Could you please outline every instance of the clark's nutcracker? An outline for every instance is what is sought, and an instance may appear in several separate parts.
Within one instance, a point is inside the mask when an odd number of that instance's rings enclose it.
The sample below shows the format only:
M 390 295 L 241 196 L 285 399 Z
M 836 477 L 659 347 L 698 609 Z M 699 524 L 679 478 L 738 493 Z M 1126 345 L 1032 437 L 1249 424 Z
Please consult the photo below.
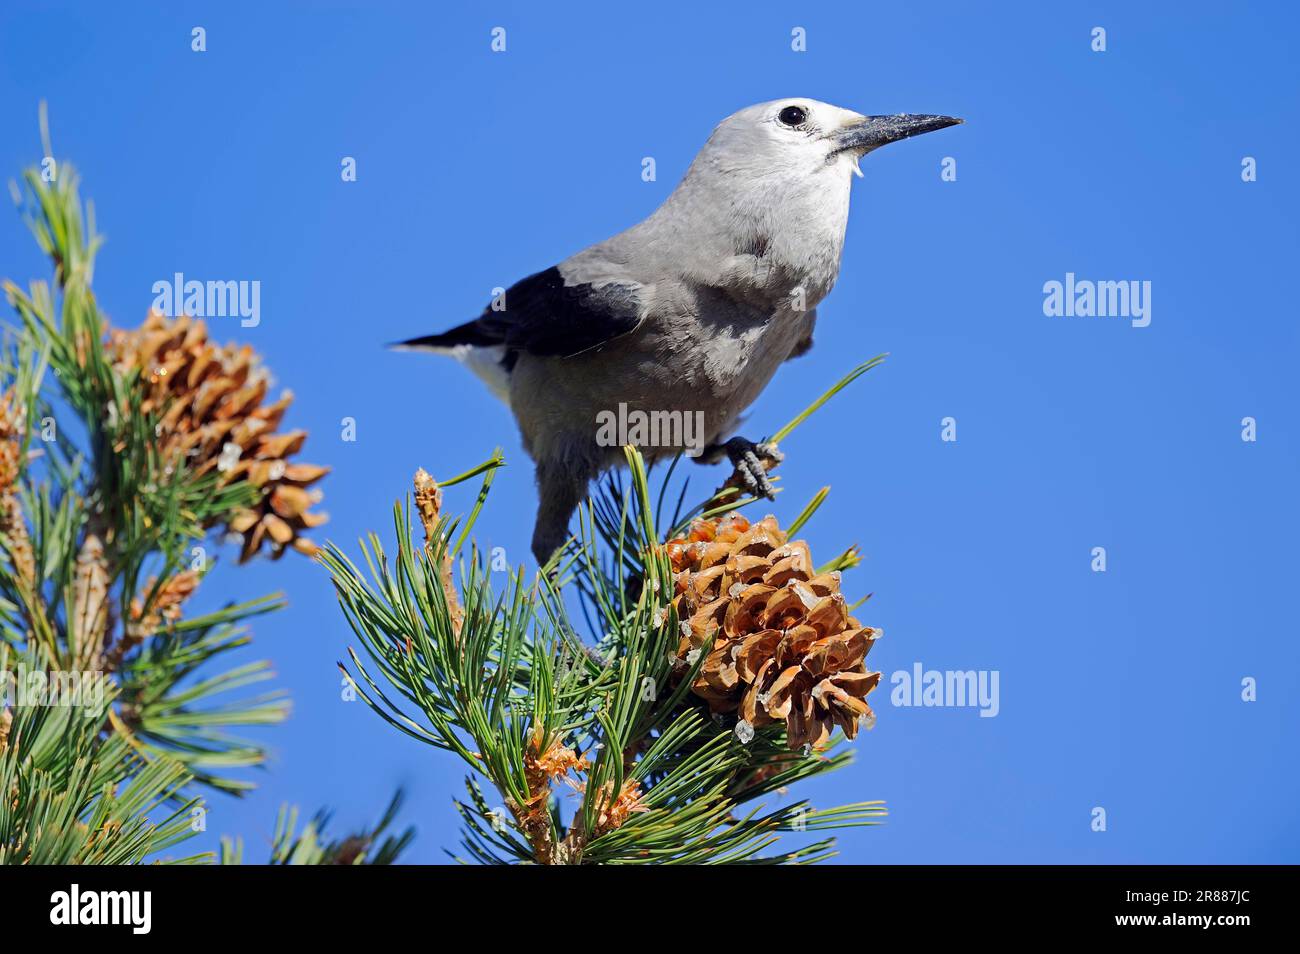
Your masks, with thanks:
M 817 304 L 828 294 L 838 274 L 848 214 L 851 177 L 863 155 L 885 144 L 962 122 L 939 115 L 866 116 L 804 97 L 759 104 L 739 111 L 718 125 L 672 194 L 644 221 L 517 283 L 476 319 L 441 334 L 411 339 L 397 346 L 449 354 L 465 364 L 511 407 L 536 470 L 540 501 L 531 549 L 542 564 L 567 540 L 569 520 L 594 477 L 625 459 L 617 442 L 597 440 L 601 412 L 677 413 L 703 423 L 703 462 L 729 457 L 748 492 L 771 496 L 772 489 L 759 458 L 775 456 L 775 448 L 728 436 L 783 362 L 810 349 Z M 680 447 L 643 447 L 648 460 L 679 453 Z

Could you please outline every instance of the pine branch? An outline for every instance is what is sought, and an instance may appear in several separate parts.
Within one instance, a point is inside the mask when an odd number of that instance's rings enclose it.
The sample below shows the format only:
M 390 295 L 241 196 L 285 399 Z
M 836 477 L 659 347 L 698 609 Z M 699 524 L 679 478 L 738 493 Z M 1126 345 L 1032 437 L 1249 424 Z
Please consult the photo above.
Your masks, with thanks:
M 327 839 L 324 832 L 331 820 L 330 812 L 318 811 L 299 831 L 297 807 L 283 805 L 278 815 L 268 863 L 275 865 L 389 865 L 395 862 L 414 837 L 414 829 L 408 828 L 397 835 L 389 835 L 378 841 L 394 822 L 403 802 L 403 793 L 398 791 L 377 823 L 372 827 L 336 840 Z M 242 839 L 222 837 L 219 858 L 220 864 L 235 865 L 243 863 L 244 848 Z
M 181 795 L 189 778 L 181 764 L 167 758 L 143 761 L 120 735 L 101 737 L 100 727 L 111 710 L 115 689 L 109 681 L 88 687 L 78 705 L 21 704 L 24 692 L 31 692 L 30 675 L 44 672 L 42 656 L 36 649 L 22 655 L 0 646 L 0 673 L 7 677 L 9 694 L 19 703 L 5 709 L 5 731 L 0 734 L 0 790 L 7 794 L 0 802 L 0 864 L 136 864 L 173 846 L 191 834 L 191 812 L 199 800 Z M 206 860 L 199 855 L 182 861 Z
M 187 618 L 188 602 L 212 565 L 206 554 L 214 531 L 243 536 L 242 563 L 263 549 L 315 551 L 301 531 L 324 521 L 309 509 L 319 495 L 309 488 L 326 470 L 292 461 L 306 434 L 274 434 L 290 398 L 264 404 L 268 375 L 251 349 L 213 344 L 201 322 L 153 315 L 136 331 L 116 330 L 100 310 L 91 286 L 99 239 L 92 208 L 81 204 L 76 170 L 63 162 L 26 172 L 11 189 L 34 238 L 53 264 L 53 282 L 2 283 L 16 317 L 0 348 L 0 741 L 0 858 L 9 863 L 138 863 L 166 851 L 200 828 L 198 786 L 237 795 L 251 786 L 236 773 L 266 761 L 265 747 L 238 734 L 244 727 L 276 724 L 288 713 L 281 693 L 244 694 L 272 676 L 265 661 L 232 665 L 225 660 L 250 640 L 244 622 L 283 604 L 272 596 Z M 52 155 L 42 110 L 45 155 Z M 30 682 L 48 687 L 41 692 L 21 691 Z M 80 681 L 100 688 L 91 698 Z
M 731 514 L 755 502 L 725 490 L 686 510 L 683 486 L 665 532 L 660 527 L 673 467 L 655 494 L 641 456 L 629 447 L 627 476 L 612 476 L 579 513 L 579 531 L 560 557 L 529 583 L 520 569 L 498 591 L 476 549 L 465 550 L 500 456 L 460 477 L 485 475 L 473 507 L 463 524 L 443 514 L 443 491 L 423 470 L 416 475 L 415 503 L 426 543 L 415 543 L 408 505 L 394 509 L 395 548 L 391 559 L 373 534 L 361 549 L 365 573 L 332 543 L 318 557 L 332 575 L 341 608 L 361 646 L 340 666 L 366 705 L 405 735 L 460 756 L 473 772 L 466 780 L 468 800 L 456 803 L 464 825 L 459 859 L 488 864 L 813 863 L 834 854 L 832 838 L 773 852 L 781 835 L 878 824 L 883 804 L 869 801 L 818 811 L 802 801 L 766 809 L 757 801 L 848 763 L 843 744 L 871 714 L 863 699 L 880 675 L 867 673 L 861 659 L 879 632 L 854 621 L 839 590 L 839 571 L 857 565 L 854 548 L 817 571 L 804 544 L 790 543 L 772 518 L 753 525 Z M 708 620 L 750 592 L 767 600 L 767 631 L 754 620 L 737 635 Z M 723 570 L 690 569 L 708 546 L 719 547 L 735 584 L 703 608 L 694 588 L 715 586 Z M 772 683 L 777 671 L 754 674 L 754 662 L 775 651 L 804 660 Z M 856 369 L 778 433 L 783 437 L 877 360 Z M 811 520 L 827 495 L 825 488 L 794 519 L 795 531 Z M 742 664 L 754 684 L 743 701 L 730 690 Z M 584 640 L 569 613 L 581 605 L 588 633 Z M 569 810 L 554 795 L 567 788 L 579 801 Z

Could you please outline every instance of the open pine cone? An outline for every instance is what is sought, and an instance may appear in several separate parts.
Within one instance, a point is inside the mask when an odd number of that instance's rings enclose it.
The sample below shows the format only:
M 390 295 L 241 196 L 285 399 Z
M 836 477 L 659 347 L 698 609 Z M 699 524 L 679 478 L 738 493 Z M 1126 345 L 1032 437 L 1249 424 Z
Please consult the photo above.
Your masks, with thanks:
M 288 546 L 309 555 L 317 549 L 301 532 L 326 522 L 326 516 L 308 509 L 320 500 L 320 491 L 306 489 L 329 471 L 326 467 L 288 461 L 302 448 L 307 432 L 274 433 L 293 397 L 286 390 L 276 402 L 264 405 L 270 378 L 251 346 L 218 345 L 210 340 L 204 322 L 183 316 L 172 320 L 152 311 L 143 324 L 133 331 L 112 330 L 107 343 L 108 353 L 121 371 L 139 369 L 141 386 L 148 392 L 141 409 L 161 415 L 157 431 L 163 458 L 183 458 L 195 474 L 218 471 L 224 484 L 246 479 L 262 491 L 255 505 L 226 516 L 226 530 L 242 535 L 241 564 L 258 553 L 263 542 L 269 540 L 272 556 L 280 556 Z
M 714 642 L 691 688 L 716 713 L 734 713 L 754 728 L 784 720 L 790 749 L 825 746 L 837 724 L 849 738 L 855 738 L 860 722 L 874 723 L 874 715 L 865 698 L 879 683 L 880 673 L 867 671 L 864 660 L 880 631 L 862 625 L 848 614 L 838 572 L 816 575 L 807 543 L 789 540 L 771 515 L 752 525 L 744 517 L 734 513 L 717 520 L 696 520 L 686 537 L 670 540 L 665 546 L 676 579 L 674 600 L 683 632 L 677 655 L 685 663 L 693 663 L 712 635 Z

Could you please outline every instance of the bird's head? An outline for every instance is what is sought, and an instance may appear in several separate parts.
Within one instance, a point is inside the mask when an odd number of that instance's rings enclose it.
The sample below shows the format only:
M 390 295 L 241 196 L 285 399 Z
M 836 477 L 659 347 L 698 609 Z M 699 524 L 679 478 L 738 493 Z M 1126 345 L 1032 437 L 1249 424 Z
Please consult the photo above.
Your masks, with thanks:
M 964 122 L 948 116 L 903 114 L 871 117 L 802 96 L 759 104 L 740 110 L 721 122 L 705 147 L 712 160 L 750 174 L 807 173 L 828 168 L 861 174 L 857 162 L 864 155 L 883 145 Z
M 805 305 L 814 307 L 829 291 L 838 273 L 848 218 L 852 176 L 862 156 L 883 145 L 962 122 L 946 116 L 922 115 L 867 116 L 804 97 L 765 102 L 742 110 L 721 121 L 694 160 L 683 180 L 660 208 L 640 228 L 670 236 L 662 245 L 700 282 L 743 289 L 761 299 L 787 294 L 791 286 L 803 289 Z

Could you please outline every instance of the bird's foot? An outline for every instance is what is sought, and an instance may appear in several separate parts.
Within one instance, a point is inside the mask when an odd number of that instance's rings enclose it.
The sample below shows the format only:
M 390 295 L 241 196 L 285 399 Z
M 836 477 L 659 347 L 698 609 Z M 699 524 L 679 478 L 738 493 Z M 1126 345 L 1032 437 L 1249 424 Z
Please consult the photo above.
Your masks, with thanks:
M 734 468 L 733 474 L 725 486 L 736 487 L 753 496 L 774 499 L 775 489 L 767 473 L 785 458 L 773 442 L 752 442 L 742 437 L 733 437 L 723 445 Z

